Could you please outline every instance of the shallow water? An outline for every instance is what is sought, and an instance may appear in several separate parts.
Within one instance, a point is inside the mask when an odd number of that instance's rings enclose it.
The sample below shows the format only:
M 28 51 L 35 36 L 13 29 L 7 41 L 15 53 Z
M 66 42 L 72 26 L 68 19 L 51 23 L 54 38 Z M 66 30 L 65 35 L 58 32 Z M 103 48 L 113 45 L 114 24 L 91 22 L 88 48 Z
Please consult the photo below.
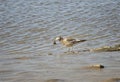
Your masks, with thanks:
M 85 52 L 81 50 L 103 47 L 101 46 L 110 46 L 120 44 L 120 0 L 58 0 L 16 0 L 0 0 L 0 81 L 3 82 L 50 82 L 48 81 L 57 82 L 100 82 L 106 79 L 113 78 L 113 77 L 118 78 L 120 77 L 120 56 L 119 51 L 113 52 Z M 57 45 L 53 45 L 53 39 L 57 36 L 73 37 L 79 39 L 85 39 L 89 40 L 83 43 L 75 45 L 74 50 L 79 53 L 65 53 L 67 49 L 59 44 Z M 101 64 L 105 66 L 105 68 L 101 70 L 92 70 L 80 69 L 83 67 L 88 65 L 92 65 L 94 64 Z

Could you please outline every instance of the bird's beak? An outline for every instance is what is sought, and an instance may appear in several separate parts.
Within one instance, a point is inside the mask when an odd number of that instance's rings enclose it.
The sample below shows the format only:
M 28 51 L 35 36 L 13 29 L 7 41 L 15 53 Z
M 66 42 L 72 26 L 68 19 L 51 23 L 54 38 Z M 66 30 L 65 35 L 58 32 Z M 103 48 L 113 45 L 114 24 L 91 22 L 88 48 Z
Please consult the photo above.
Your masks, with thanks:
M 54 39 L 53 44 L 56 45 L 56 41 Z

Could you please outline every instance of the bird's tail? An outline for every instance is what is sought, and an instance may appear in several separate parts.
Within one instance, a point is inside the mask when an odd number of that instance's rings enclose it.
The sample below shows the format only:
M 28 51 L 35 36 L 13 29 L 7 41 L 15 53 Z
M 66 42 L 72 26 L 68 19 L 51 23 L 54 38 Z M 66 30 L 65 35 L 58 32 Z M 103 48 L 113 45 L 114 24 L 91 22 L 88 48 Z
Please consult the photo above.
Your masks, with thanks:
M 84 42 L 88 40 L 86 40 L 79 40 L 76 42 Z

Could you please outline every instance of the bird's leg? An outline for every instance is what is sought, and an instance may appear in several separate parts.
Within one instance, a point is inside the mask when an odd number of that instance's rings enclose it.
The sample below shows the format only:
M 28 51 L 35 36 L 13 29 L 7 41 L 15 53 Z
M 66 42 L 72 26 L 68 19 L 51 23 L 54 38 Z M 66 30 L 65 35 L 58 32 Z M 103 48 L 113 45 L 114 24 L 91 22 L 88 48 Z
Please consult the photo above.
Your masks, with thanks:
M 68 52 L 72 51 L 71 50 L 70 46 L 69 48 L 68 46 Z
M 71 47 L 71 52 L 75 52 L 73 50 L 73 47 Z
M 73 45 L 71 48 L 71 52 L 74 53 L 75 53 Z
M 68 52 L 74 52 L 73 49 L 73 47 L 69 47 L 68 50 Z

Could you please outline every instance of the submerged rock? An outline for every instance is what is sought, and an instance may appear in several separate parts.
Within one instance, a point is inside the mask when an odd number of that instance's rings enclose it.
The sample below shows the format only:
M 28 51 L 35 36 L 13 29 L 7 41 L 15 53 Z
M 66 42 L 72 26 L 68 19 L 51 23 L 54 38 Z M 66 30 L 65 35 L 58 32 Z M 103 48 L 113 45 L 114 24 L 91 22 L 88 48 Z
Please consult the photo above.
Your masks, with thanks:
M 114 46 L 105 46 L 98 48 L 92 49 L 89 51 L 107 51 L 105 52 L 110 51 L 120 51 L 120 44 L 118 44 Z
M 94 64 L 96 65 L 92 65 L 84 67 L 84 68 L 89 69 L 100 69 L 104 68 L 104 66 L 100 64 Z
M 95 64 L 97 65 L 93 65 L 90 67 L 97 68 L 104 68 L 104 66 L 100 64 Z
M 46 81 L 44 82 L 66 82 L 64 80 L 60 79 L 50 79 Z
M 52 53 L 48 53 L 48 55 L 54 55 Z

